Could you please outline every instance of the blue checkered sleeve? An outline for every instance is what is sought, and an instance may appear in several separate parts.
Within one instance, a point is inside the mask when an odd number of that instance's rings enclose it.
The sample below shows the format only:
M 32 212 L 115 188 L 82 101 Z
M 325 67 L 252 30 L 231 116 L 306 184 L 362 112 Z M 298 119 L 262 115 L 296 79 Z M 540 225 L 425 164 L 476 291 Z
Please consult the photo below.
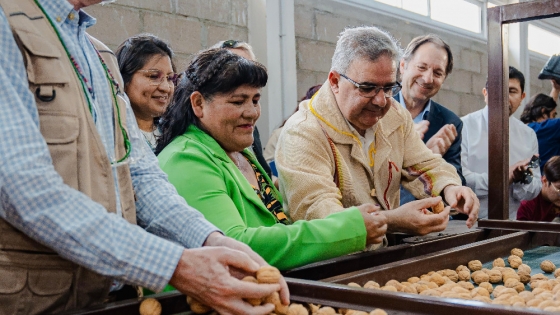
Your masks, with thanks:
M 215 229 L 212 225 L 203 221 L 200 214 L 190 208 L 174 192 L 157 167 L 153 156 L 149 156 L 132 169 L 134 185 L 138 195 L 138 214 L 140 223 L 149 231 L 164 237 L 159 237 L 127 222 L 119 216 L 107 213 L 104 208 L 81 193 L 65 185 L 53 166 L 47 146 L 39 130 L 39 118 L 33 95 L 29 91 L 26 74 L 21 54 L 12 35 L 4 12 L 0 9 L 0 131 L 3 138 L 0 142 L 0 217 L 27 235 L 51 248 L 67 259 L 104 275 L 157 290 L 162 289 L 172 276 L 185 246 L 192 247 L 200 246 L 209 233 Z M 154 180 L 153 185 L 146 185 L 149 180 Z

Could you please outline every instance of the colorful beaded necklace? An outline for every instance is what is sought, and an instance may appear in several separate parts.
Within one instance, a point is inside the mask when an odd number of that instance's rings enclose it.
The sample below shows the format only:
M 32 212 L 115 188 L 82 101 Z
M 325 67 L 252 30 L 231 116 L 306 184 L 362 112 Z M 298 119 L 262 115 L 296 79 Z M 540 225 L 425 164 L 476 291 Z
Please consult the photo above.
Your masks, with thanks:
M 124 157 L 114 162 L 110 161 L 112 165 L 119 164 L 127 160 L 131 152 L 131 144 L 127 133 L 124 127 L 123 127 L 120 115 L 120 111 L 117 99 L 117 94 L 120 93 L 120 89 L 119 85 L 101 56 L 98 50 L 94 48 L 95 50 L 104 70 L 107 79 L 111 84 L 111 90 L 117 114 L 118 122 L 124 140 L 124 144 L 126 152 Z M 80 82 L 91 114 L 93 113 L 91 101 L 87 93 L 88 91 L 93 98 L 93 88 L 89 83 L 75 59 L 70 53 L 53 21 L 41 5 L 38 0 L 33 0 L 45 16 L 53 28 L 69 59 L 77 76 L 78 76 Z

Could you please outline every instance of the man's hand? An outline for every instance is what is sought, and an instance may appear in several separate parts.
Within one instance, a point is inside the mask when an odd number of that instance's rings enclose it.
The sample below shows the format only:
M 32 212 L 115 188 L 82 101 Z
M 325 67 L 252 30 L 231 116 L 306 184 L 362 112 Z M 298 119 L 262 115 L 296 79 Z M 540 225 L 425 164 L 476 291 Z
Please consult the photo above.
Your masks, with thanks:
M 241 251 L 248 255 L 253 260 L 259 265 L 259 267 L 269 265 L 261 256 L 256 253 L 247 245 L 232 238 L 225 236 L 217 232 L 213 232 L 215 233 L 210 234 L 203 246 L 223 246 Z M 289 292 L 287 284 L 284 278 L 281 276 L 279 283 L 281 287 L 280 293 L 280 297 L 284 305 L 288 305 L 290 303 L 289 298 Z M 240 279 L 250 274 L 243 274 L 238 275 L 237 278 Z M 232 270 L 230 267 L 230 271 L 236 271 Z
M 527 167 L 532 157 L 527 159 L 519 161 L 511 166 L 510 165 L 509 172 L 509 184 L 511 185 L 512 183 L 521 181 L 523 178 L 523 174 L 526 169 L 527 171 Z
M 363 216 L 367 234 L 366 245 L 377 244 L 381 243 L 384 237 L 387 230 L 387 219 L 384 214 L 379 210 L 381 209 L 378 205 L 368 204 L 364 204 L 358 207 L 358 208 Z
M 466 222 L 467 227 L 471 228 L 477 220 L 480 206 L 480 202 L 476 195 L 469 187 L 463 186 L 451 185 L 447 185 L 443 190 L 443 195 L 445 196 L 445 200 L 449 205 L 451 207 L 456 209 L 460 212 L 469 216 Z
M 419 135 L 421 139 L 423 139 L 425 134 L 428 130 L 429 126 L 429 121 L 425 120 L 420 121 L 422 122 L 416 123 L 414 124 L 414 128 Z
M 441 231 L 446 228 L 449 218 L 450 207 L 446 207 L 440 214 L 429 214 L 426 209 L 435 206 L 441 201 L 441 197 L 433 197 L 407 203 L 395 209 L 384 212 L 388 223 L 388 231 L 393 232 L 403 232 L 408 234 L 421 235 L 425 235 L 429 233 Z
M 215 232 L 208 237 L 203 248 L 185 250 L 169 283 L 182 293 L 194 298 L 202 303 L 211 307 L 221 314 L 268 314 L 274 310 L 274 306 L 270 304 L 259 306 L 253 306 L 243 300 L 249 298 L 263 298 L 279 290 L 283 304 L 289 304 L 289 295 L 286 282 L 282 277 L 280 284 L 258 284 L 239 280 L 239 278 L 248 275 L 254 275 L 260 266 L 267 265 L 265 261 L 246 245 Z
M 443 156 L 448 150 L 455 140 L 458 135 L 456 128 L 453 124 L 447 124 L 442 127 L 439 131 L 426 142 L 426 145 L 433 153 L 442 155 Z

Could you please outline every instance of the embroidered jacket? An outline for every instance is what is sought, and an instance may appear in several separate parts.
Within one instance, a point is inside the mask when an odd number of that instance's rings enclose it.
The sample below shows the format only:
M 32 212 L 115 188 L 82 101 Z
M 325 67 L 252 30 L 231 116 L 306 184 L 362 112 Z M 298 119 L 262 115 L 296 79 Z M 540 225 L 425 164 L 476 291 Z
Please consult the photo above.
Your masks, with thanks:
M 332 213 L 366 203 L 376 203 L 386 210 L 393 209 L 399 206 L 399 188 L 402 183 L 418 199 L 439 195 L 442 189 L 450 184 L 461 185 L 461 181 L 454 167 L 443 160 L 440 155 L 433 154 L 424 144 L 415 130 L 409 113 L 391 98 L 391 108 L 375 127 L 375 140 L 368 149 L 369 157 L 364 154 L 356 131 L 352 131 L 339 109 L 328 81 L 311 100 L 302 102 L 299 110 L 286 123 L 280 137 L 275 157 L 280 179 L 280 190 L 285 202 L 284 209 L 289 211 L 290 216 L 294 220 L 323 218 Z

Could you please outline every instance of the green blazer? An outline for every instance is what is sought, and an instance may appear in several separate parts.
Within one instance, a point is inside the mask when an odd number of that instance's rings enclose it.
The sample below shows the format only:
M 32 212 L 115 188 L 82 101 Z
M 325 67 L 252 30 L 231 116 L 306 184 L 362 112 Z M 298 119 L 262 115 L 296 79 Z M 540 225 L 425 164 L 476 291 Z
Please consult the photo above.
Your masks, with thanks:
M 335 213 L 323 219 L 308 221 L 301 220 L 289 225 L 277 223 L 275 217 L 265 206 L 250 184 L 221 147 L 211 136 L 194 126 L 190 126 L 186 132 L 172 141 L 158 156 L 160 167 L 169 175 L 169 180 L 189 204 L 204 214 L 205 218 L 222 230 L 226 235 L 247 244 L 270 264 L 284 270 L 327 259 L 363 250 L 366 244 L 366 231 L 362 215 L 356 207 L 346 211 Z M 252 153 L 246 149 L 243 153 L 260 169 L 262 174 L 270 181 Z M 281 203 L 278 191 L 274 189 L 276 195 Z

